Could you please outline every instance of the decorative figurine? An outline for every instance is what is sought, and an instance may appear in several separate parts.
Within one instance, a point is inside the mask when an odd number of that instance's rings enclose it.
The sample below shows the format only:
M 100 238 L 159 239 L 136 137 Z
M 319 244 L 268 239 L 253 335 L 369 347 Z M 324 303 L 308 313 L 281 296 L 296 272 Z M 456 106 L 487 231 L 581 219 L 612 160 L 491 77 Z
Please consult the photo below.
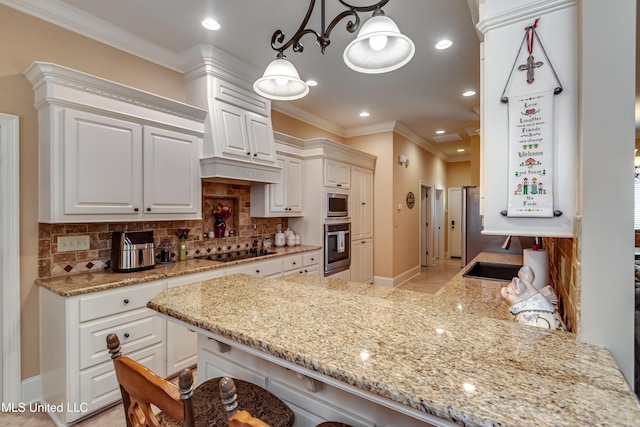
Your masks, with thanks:
M 508 286 L 501 288 L 501 296 L 511 305 L 510 310 L 511 314 L 515 316 L 515 322 L 522 323 L 538 327 L 557 330 L 566 331 L 566 327 L 557 310 L 552 303 L 533 286 L 534 273 L 530 266 L 525 265 L 518 271 L 518 277 L 514 277 Z

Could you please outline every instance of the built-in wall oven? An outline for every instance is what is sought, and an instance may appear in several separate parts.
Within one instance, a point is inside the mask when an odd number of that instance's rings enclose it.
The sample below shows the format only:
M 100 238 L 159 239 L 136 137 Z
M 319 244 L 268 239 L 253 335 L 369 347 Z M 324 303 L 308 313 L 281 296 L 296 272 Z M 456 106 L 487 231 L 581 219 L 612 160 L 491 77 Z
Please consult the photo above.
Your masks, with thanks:
M 328 276 L 350 268 L 350 223 L 329 223 L 324 225 L 324 275 Z

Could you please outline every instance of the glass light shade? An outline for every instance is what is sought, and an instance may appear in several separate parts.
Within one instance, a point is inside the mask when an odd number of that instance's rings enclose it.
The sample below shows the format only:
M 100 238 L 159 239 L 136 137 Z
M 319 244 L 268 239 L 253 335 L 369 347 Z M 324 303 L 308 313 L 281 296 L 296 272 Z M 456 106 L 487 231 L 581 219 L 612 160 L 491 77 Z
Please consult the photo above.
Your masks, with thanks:
M 282 58 L 277 58 L 268 65 L 262 77 L 255 82 L 253 86 L 255 92 L 266 98 L 276 100 L 293 100 L 301 98 L 307 95 L 309 91 L 308 85 L 300 79 L 297 71 L 292 63 Z
M 400 68 L 411 60 L 415 52 L 415 45 L 408 37 L 400 33 L 399 29 L 395 22 L 381 13 L 372 17 L 364 23 L 357 36 L 345 49 L 343 58 L 347 66 L 358 72 L 371 74 L 384 73 Z

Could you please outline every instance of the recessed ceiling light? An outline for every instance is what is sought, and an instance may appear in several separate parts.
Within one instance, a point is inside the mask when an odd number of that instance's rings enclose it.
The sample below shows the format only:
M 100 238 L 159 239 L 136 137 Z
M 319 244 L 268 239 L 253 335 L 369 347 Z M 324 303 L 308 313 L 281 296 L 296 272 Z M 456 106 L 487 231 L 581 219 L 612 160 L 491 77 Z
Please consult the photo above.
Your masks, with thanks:
M 311 87 L 319 85 L 318 84 L 318 82 L 314 80 L 311 79 L 306 81 L 306 84 Z
M 444 134 L 445 132 L 445 130 L 436 130 L 436 132 L 434 133 L 439 134 Z
M 220 25 L 216 20 L 211 18 L 206 19 L 202 21 L 202 26 L 207 29 L 213 31 L 218 30 L 220 29 Z
M 359 114 L 361 118 L 362 117 L 369 117 L 370 115 L 370 113 L 365 111 L 364 111 Z
M 464 92 L 462 95 L 466 97 L 472 96 L 476 94 L 476 92 L 472 90 L 467 90 L 469 91 Z
M 447 39 L 443 39 L 443 40 L 438 41 L 435 46 L 435 48 L 441 50 L 446 49 L 452 46 L 452 41 Z
M 457 149 L 457 152 L 463 152 L 466 150 L 462 148 L 461 149 Z

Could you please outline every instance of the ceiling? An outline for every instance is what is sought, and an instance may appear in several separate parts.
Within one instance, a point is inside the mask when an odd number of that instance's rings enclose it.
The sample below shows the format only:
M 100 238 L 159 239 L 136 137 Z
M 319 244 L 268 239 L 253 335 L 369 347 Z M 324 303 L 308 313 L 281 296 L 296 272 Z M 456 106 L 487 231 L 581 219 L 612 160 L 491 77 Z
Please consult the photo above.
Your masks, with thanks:
M 392 0 L 382 9 L 416 45 L 416 55 L 407 65 L 390 73 L 371 75 L 358 73 L 348 68 L 342 60 L 342 51 L 355 36 L 345 30 L 347 19 L 342 20 L 333 30 L 330 43 L 323 57 L 311 34 L 303 37 L 304 53 L 297 54 L 289 50 L 284 53 L 296 67 L 302 79 L 316 79 L 319 83 L 304 99 L 273 103 L 273 108 L 343 136 L 354 135 L 377 129 L 390 128 L 396 121 L 396 127 L 446 161 L 468 160 L 469 136 L 477 134 L 479 126 L 480 82 L 480 39 L 473 22 L 477 20 L 477 0 Z M 184 72 L 183 54 L 198 44 L 212 44 L 248 63 L 247 73 L 254 80 L 260 77 L 266 66 L 276 55 L 270 46 L 271 34 L 280 28 L 288 40 L 300 26 L 309 3 L 297 0 L 49 0 L 2 0 L 8 5 L 175 70 Z M 328 21 L 345 9 L 337 0 L 328 0 L 326 4 Z M 215 17 L 222 29 L 214 32 L 204 29 L 200 23 L 205 17 Z M 321 2 L 317 2 L 308 26 L 319 32 Z M 453 40 L 453 46 L 446 50 L 435 50 L 434 45 L 442 38 Z M 349 0 L 352 5 L 361 6 L 373 4 L 374 0 Z M 463 97 L 462 92 L 476 90 L 476 96 Z M 371 114 L 366 119 L 358 115 L 364 109 Z M 360 14 L 362 23 L 370 16 L 370 12 Z M 435 135 L 438 129 L 445 130 L 444 135 Z

